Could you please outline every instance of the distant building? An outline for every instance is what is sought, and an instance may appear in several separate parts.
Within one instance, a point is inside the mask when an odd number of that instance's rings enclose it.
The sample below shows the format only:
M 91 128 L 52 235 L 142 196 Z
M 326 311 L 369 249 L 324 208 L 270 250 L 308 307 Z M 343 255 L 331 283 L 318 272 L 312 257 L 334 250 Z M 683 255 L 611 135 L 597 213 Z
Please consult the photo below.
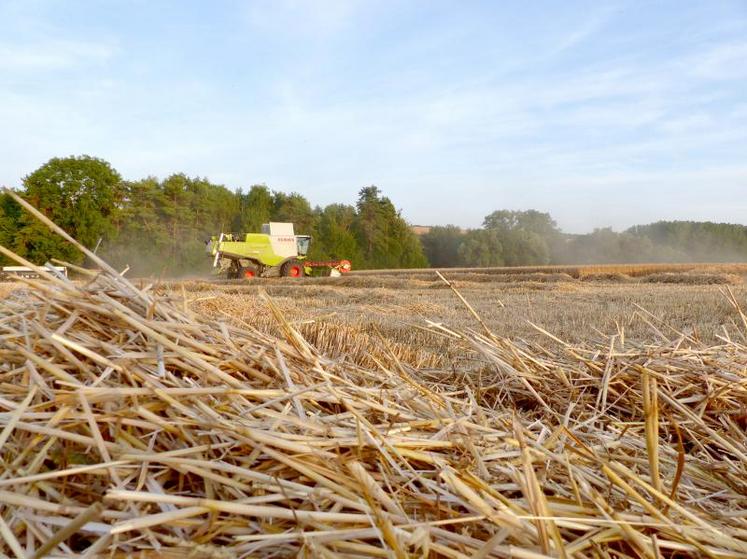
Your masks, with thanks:
M 430 233 L 433 227 L 434 226 L 412 225 L 411 224 L 410 228 L 416 235 L 421 236 Z M 461 233 L 466 234 L 470 230 L 461 226 L 459 229 Z
M 431 226 L 412 225 L 411 229 L 415 234 L 419 236 L 424 235 L 430 232 L 431 228 Z

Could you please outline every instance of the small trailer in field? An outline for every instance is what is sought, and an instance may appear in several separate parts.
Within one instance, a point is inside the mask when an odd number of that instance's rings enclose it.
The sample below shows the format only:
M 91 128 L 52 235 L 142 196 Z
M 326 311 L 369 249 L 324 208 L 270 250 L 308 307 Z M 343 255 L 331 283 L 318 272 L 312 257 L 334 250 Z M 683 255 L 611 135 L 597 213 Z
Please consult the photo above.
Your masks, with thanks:
M 309 275 L 317 275 L 338 276 L 351 270 L 351 263 L 347 260 L 321 261 L 308 261 L 307 256 L 311 241 L 311 237 L 307 235 L 295 235 L 293 223 L 271 222 L 262 226 L 262 232 L 239 235 L 222 233 L 218 236 L 213 236 L 206 244 L 206 251 L 213 259 L 213 268 L 229 279 L 263 277 L 289 277 L 298 278 Z
M 23 266 L 5 266 L 0 269 L 0 281 L 11 281 L 15 278 L 39 278 L 41 275 L 31 268 Z M 67 267 L 46 265 L 45 268 L 48 270 L 53 271 L 65 277 L 68 277 Z

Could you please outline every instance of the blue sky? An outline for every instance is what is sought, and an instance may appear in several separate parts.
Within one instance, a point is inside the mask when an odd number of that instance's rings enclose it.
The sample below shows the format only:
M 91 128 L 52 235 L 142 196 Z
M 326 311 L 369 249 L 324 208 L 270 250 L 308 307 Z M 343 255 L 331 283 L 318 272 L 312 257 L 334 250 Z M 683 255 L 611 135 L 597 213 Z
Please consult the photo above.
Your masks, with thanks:
M 51 157 L 85 153 L 105 158 L 128 179 L 183 171 L 235 188 L 258 183 L 306 195 L 313 203 L 354 202 L 360 187 L 376 183 L 412 223 L 477 226 L 492 209 L 537 209 L 550 212 L 565 231 L 581 232 L 608 225 L 618 229 L 659 219 L 693 219 L 747 223 L 747 0 L 612 2 L 268 0 L 252 2 L 78 1 L 0 1 L 0 183 L 12 186 Z

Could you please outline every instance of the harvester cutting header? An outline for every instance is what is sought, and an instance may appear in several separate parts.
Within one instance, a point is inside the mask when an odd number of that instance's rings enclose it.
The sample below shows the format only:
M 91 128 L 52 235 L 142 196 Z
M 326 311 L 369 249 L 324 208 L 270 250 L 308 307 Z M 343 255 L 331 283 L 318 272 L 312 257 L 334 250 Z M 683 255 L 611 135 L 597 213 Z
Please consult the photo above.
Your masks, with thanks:
M 206 250 L 213 258 L 213 268 L 220 274 L 230 279 L 262 277 L 302 277 L 308 275 L 319 275 L 338 276 L 351 270 L 351 263 L 347 260 L 314 262 L 306 259 L 312 238 L 307 235 L 295 235 L 293 223 L 272 222 L 262 225 L 262 233 L 246 233 L 242 241 L 241 235 L 222 233 L 218 236 L 214 236 L 207 243 Z

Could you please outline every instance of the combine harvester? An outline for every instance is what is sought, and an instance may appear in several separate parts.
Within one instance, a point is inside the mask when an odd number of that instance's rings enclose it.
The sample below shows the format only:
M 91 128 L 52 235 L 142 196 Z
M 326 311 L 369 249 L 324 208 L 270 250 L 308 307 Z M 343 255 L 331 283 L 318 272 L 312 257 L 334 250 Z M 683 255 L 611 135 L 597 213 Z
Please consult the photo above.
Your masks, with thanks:
M 218 236 L 214 236 L 206 243 L 206 251 L 213 259 L 213 267 L 217 273 L 231 279 L 250 279 L 256 277 L 289 277 L 298 278 L 311 275 L 339 276 L 351 270 L 351 263 L 347 260 L 314 262 L 306 259 L 312 238 L 307 235 L 295 235 L 293 223 L 272 222 L 262 225 L 262 233 L 247 233 L 242 241 L 240 235 L 222 233 Z

